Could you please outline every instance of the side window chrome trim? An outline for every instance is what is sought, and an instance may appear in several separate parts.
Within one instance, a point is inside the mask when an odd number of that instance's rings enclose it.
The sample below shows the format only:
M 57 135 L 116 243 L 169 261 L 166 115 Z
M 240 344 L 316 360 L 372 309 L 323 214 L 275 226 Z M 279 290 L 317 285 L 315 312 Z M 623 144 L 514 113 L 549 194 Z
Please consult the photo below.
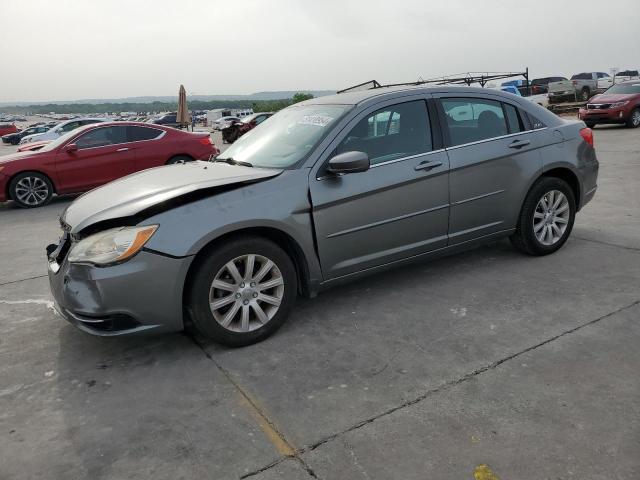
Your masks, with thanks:
M 376 164 L 370 166 L 370 169 L 399 162 L 432 154 L 444 152 L 446 149 L 437 149 L 439 150 L 434 150 L 417 154 L 407 156 L 396 159 L 383 162 Z
M 543 127 L 536 129 L 523 131 L 505 135 L 499 136 L 472 142 L 470 142 L 458 145 L 451 146 L 444 148 L 447 150 L 452 150 L 472 145 L 480 144 L 496 140 L 522 135 L 538 131 L 545 130 L 549 127 Z

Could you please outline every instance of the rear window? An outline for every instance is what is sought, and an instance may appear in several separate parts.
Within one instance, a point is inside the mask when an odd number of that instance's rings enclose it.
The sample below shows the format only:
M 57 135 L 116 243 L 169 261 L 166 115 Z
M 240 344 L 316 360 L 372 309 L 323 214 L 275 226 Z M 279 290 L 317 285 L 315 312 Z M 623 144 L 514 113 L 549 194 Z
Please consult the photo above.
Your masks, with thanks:
M 593 79 L 592 74 L 590 73 L 582 73 L 574 75 L 570 78 L 573 80 L 589 80 Z

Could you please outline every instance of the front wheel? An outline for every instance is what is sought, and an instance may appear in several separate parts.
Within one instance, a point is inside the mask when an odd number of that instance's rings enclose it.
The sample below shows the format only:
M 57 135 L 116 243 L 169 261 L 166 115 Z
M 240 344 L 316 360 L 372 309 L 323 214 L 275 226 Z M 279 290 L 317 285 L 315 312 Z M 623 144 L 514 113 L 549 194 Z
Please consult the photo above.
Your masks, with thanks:
M 582 101 L 588 101 L 590 97 L 590 89 L 587 87 L 583 87 L 581 91 L 581 95 L 580 96 Z
M 564 180 L 553 177 L 543 177 L 534 184 L 525 198 L 515 232 L 510 238 L 514 246 L 525 253 L 536 256 L 551 254 L 561 248 L 568 238 L 571 232 L 575 218 L 576 208 L 575 197 L 571 188 Z
M 12 180 L 9 187 L 9 192 L 12 199 L 22 208 L 32 208 L 44 206 L 50 202 L 53 195 L 53 186 L 50 180 L 46 176 L 36 172 L 25 172 L 15 176 Z
M 640 125 L 640 108 L 637 108 L 632 111 L 630 116 L 626 123 L 627 127 L 632 128 L 638 128 Z
M 259 237 L 236 237 L 210 251 L 195 274 L 187 301 L 194 327 L 203 335 L 219 343 L 233 347 L 247 346 L 267 338 L 283 325 L 288 316 L 297 296 L 297 278 L 293 263 L 287 254 L 272 241 Z

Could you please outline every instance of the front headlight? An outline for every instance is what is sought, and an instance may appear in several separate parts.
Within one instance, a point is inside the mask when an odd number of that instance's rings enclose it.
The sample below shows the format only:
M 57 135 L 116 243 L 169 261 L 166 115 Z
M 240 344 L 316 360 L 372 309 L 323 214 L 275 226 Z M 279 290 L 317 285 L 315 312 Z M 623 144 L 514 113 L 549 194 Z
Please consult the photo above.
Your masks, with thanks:
M 629 103 L 629 101 L 624 101 L 620 102 L 612 103 L 610 106 L 610 108 L 618 108 L 623 106 Z
M 90 236 L 82 240 L 73 246 L 69 254 L 68 260 L 72 263 L 90 263 L 98 265 L 105 265 L 122 262 L 130 258 L 141 250 L 157 229 L 159 225 L 149 225 L 151 226 L 129 227 L 120 227 L 106 230 Z

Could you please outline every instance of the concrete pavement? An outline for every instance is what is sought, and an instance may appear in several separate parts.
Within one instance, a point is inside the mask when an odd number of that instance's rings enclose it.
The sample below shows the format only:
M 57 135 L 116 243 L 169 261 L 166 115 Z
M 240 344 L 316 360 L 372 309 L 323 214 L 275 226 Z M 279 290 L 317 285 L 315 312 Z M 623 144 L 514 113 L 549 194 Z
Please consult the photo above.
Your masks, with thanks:
M 504 241 L 435 262 L 416 264 L 330 290 L 311 300 L 300 300 L 290 321 L 271 339 L 249 348 L 229 350 L 186 335 L 101 339 L 81 333 L 53 314 L 45 275 L 44 246 L 58 238 L 57 216 L 70 200 L 62 197 L 43 209 L 24 211 L 7 204 L 0 207 L 0 479 L 53 478 L 129 479 L 144 478 L 369 479 L 471 479 L 475 478 L 632 479 L 640 472 L 640 356 L 637 346 L 640 339 L 640 131 L 601 126 L 594 133 L 601 166 L 598 195 L 578 216 L 571 239 L 559 253 L 541 259 L 522 256 Z

